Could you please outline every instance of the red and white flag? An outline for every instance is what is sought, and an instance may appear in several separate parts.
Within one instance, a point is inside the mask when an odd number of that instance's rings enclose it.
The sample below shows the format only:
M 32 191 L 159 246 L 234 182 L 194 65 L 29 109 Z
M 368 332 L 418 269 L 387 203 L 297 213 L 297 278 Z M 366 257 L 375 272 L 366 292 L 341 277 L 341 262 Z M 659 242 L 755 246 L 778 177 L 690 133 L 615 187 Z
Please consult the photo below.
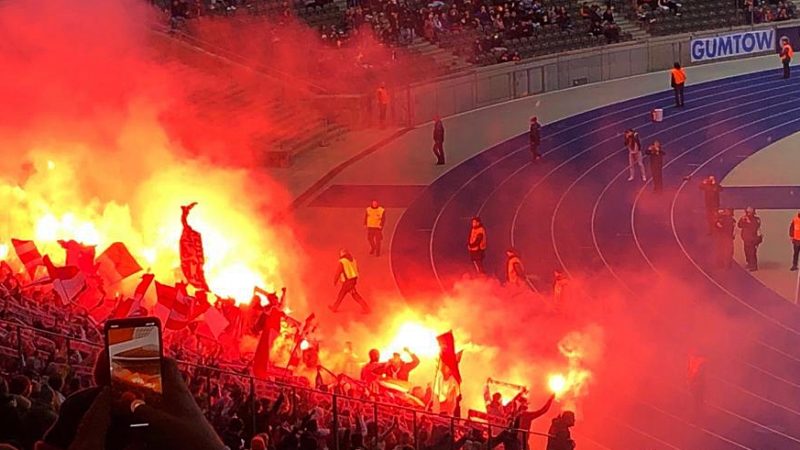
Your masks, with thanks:
M 63 305 L 72 302 L 86 290 L 86 280 L 84 275 L 78 268 L 73 266 L 55 267 L 50 260 L 49 256 L 45 255 L 43 259 L 43 263 L 47 269 L 50 278 L 53 284 L 53 288 L 59 296 Z
M 180 282 L 174 287 L 167 286 L 155 281 L 158 300 L 154 311 L 155 315 L 161 319 L 166 329 L 179 330 L 186 327 L 190 323 L 192 310 L 194 299 L 186 293 L 186 285 Z
M 111 315 L 112 318 L 119 318 L 136 317 L 143 308 L 142 305 L 142 301 L 154 278 L 153 274 L 148 273 L 143 275 L 141 280 L 136 289 L 132 298 L 127 298 L 119 303 Z
M 199 289 L 207 291 L 209 290 L 204 273 L 204 253 L 201 234 L 190 226 L 188 222 L 188 216 L 190 211 L 197 203 L 193 203 L 187 206 L 182 206 L 182 217 L 181 217 L 183 229 L 180 239 L 180 252 L 181 268 L 185 278 L 190 284 Z
M 73 240 L 66 241 L 60 240 L 58 242 L 66 252 L 66 257 L 65 266 L 71 266 L 78 267 L 84 274 L 93 275 L 96 273 L 96 268 L 94 264 L 95 254 L 95 246 L 87 246 Z
M 451 330 L 441 335 L 436 338 L 440 348 L 440 360 L 442 368 L 447 367 L 452 375 L 456 382 L 460 385 L 462 380 L 459 368 L 459 365 L 461 357 L 461 352 L 456 353 L 455 348 L 454 336 Z
M 220 335 L 222 335 L 229 325 L 228 321 L 222 313 L 216 308 L 212 306 L 203 313 L 203 320 L 210 330 L 215 339 L 219 339 Z
M 24 266 L 32 281 L 35 277 L 36 267 L 43 265 L 43 259 L 36 246 L 32 240 L 24 240 L 12 239 L 11 242 L 18 257 Z
M 142 270 L 142 268 L 134 258 L 124 244 L 120 242 L 114 242 L 97 257 L 98 271 L 101 277 L 110 285 L 118 282 Z

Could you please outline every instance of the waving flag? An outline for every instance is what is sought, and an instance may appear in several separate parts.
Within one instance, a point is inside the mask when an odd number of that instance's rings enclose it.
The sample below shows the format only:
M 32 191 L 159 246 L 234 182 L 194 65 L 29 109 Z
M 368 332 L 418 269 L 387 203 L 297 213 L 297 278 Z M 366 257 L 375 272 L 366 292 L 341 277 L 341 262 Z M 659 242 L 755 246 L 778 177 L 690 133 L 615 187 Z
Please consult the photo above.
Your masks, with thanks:
M 134 317 L 138 316 L 142 308 L 142 301 L 154 278 L 154 275 L 149 273 L 143 275 L 134 293 L 133 298 L 128 298 L 120 302 L 110 316 L 113 318 L 121 318 Z
M 97 257 L 98 271 L 101 277 L 109 284 L 114 284 L 142 270 L 142 268 L 137 262 L 123 243 L 116 242 L 112 244 Z
M 34 242 L 30 240 L 24 240 L 12 239 L 11 242 L 18 257 L 23 264 L 32 281 L 34 278 L 37 267 L 44 264 L 42 256 L 39 252 Z
M 95 246 L 87 246 L 73 240 L 66 241 L 60 240 L 58 242 L 66 252 L 66 259 L 65 266 L 71 266 L 78 267 L 84 274 L 91 275 L 96 273 L 96 267 L 94 266 L 95 250 Z
M 180 250 L 181 268 L 185 278 L 192 285 L 199 289 L 209 291 L 205 278 L 203 265 L 205 261 L 201 234 L 192 228 L 188 223 L 188 214 L 197 203 L 193 203 L 187 206 L 182 206 L 182 219 L 183 230 L 180 239 Z
M 267 319 L 264 324 L 254 357 L 252 370 L 255 377 L 260 378 L 265 378 L 269 372 L 270 362 L 270 352 L 274 341 L 280 333 L 281 323 L 284 313 L 277 308 L 270 308 Z
M 186 327 L 190 322 L 194 299 L 186 293 L 186 284 L 179 283 L 174 287 L 167 286 L 157 282 L 155 282 L 158 300 L 155 311 L 155 315 L 161 319 L 166 329 L 179 330 Z
M 448 367 L 450 370 L 453 377 L 459 385 L 462 380 L 459 368 L 460 355 L 457 355 L 455 349 L 454 336 L 451 330 L 446 333 L 436 337 L 440 348 L 440 358 L 442 367 Z
M 63 305 L 73 301 L 86 290 L 86 280 L 83 273 L 76 266 L 55 267 L 50 260 L 49 256 L 43 257 L 43 263 L 47 269 L 48 273 L 53 284 L 53 288 L 59 296 Z

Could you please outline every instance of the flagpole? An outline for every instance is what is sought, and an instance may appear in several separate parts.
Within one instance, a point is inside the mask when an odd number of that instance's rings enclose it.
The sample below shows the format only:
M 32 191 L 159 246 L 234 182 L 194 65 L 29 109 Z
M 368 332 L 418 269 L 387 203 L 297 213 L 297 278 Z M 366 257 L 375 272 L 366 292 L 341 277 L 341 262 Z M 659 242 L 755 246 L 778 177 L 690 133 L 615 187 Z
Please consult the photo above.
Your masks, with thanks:
M 441 367 L 440 368 L 441 362 L 441 354 L 437 359 L 436 369 L 434 373 L 434 377 L 432 385 L 432 395 L 428 405 L 426 405 L 428 409 L 432 408 L 433 403 L 435 398 L 438 402 L 438 395 L 437 390 L 440 371 Z

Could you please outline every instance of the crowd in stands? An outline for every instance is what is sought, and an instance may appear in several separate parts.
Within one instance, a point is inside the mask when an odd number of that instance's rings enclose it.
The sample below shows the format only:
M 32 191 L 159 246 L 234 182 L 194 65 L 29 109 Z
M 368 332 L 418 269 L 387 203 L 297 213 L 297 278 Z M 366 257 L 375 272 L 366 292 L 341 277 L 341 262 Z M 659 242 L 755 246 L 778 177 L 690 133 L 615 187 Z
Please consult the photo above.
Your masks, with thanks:
M 165 354 L 179 360 L 180 375 L 199 410 L 228 449 L 317 450 L 337 448 L 341 450 L 446 450 L 494 448 L 502 444 L 505 450 L 520 449 L 525 438 L 508 426 L 519 427 L 519 418 L 490 432 L 485 425 L 427 412 L 423 406 L 431 400 L 431 390 L 418 387 L 406 392 L 380 388 L 374 382 L 384 375 L 406 380 L 418 361 L 410 351 L 411 363 L 401 363 L 398 354 L 384 364 L 373 350 L 369 362 L 360 371 L 348 344 L 338 375 L 320 366 L 315 343 L 310 344 L 294 371 L 275 368 L 268 381 L 250 378 L 246 358 L 238 361 L 226 360 L 219 344 L 198 338 L 196 329 L 187 328 L 182 331 L 165 332 Z M 15 274 L 3 266 L 0 276 L 0 443 L 21 450 L 67 448 L 69 443 L 64 441 L 64 427 L 75 427 L 87 404 L 76 418 L 75 406 L 98 394 L 97 385 L 107 384 L 107 362 L 98 362 L 103 340 L 92 312 L 71 303 L 63 304 L 48 286 L 27 286 L 22 274 Z M 558 416 L 552 424 L 565 441 L 569 441 L 570 417 Z M 518 403 L 520 415 L 528 409 L 523 397 Z M 59 415 L 62 405 L 70 410 L 66 417 Z M 332 403 L 332 393 L 339 394 L 335 409 Z M 307 376 L 294 376 L 306 370 Z M 72 425 L 53 425 L 62 421 Z M 315 379 L 313 389 L 308 379 Z M 47 444 L 35 444 L 43 439 Z
M 796 15 L 795 6 L 790 0 L 741 0 L 737 2 L 729 2 L 725 0 L 706 0 L 685 5 L 675 0 L 635 0 L 632 5 L 631 17 L 639 21 L 643 28 L 656 35 L 660 35 L 694 31 L 746 24 L 748 25 L 794 19 Z

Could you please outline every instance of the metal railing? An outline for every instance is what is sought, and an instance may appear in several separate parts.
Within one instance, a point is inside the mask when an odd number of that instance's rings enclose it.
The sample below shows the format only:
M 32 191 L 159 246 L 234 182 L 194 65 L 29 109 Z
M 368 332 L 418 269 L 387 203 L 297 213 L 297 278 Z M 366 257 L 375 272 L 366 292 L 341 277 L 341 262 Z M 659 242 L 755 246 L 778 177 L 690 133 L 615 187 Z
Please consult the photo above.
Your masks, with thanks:
M 479 422 L 454 416 L 435 413 L 418 408 L 355 397 L 339 392 L 337 388 L 330 392 L 271 379 L 262 379 L 246 374 L 179 360 L 178 364 L 196 380 L 204 381 L 208 400 L 203 406 L 209 414 L 212 408 L 210 398 L 212 378 L 221 386 L 232 383 L 247 389 L 247 401 L 252 412 L 252 429 L 258 431 L 257 417 L 258 403 L 262 398 L 276 399 L 281 393 L 295 405 L 302 403 L 312 408 L 323 406 L 323 416 L 317 419 L 319 425 L 330 424 L 332 429 L 341 431 L 359 425 L 358 415 L 366 422 L 373 422 L 378 430 L 396 426 L 409 437 L 413 449 L 420 450 L 423 438 L 439 439 L 441 444 L 448 439 L 450 450 L 455 450 L 459 440 L 470 434 L 472 443 L 480 442 L 482 448 L 489 450 L 501 443 L 498 436 L 505 431 L 505 438 L 513 437 L 519 441 L 522 448 L 528 448 L 528 441 L 533 436 L 547 437 L 547 433 L 540 433 L 495 424 Z M 0 344 L 6 344 L 15 339 L 14 356 L 21 360 L 25 359 L 24 340 L 44 337 L 55 343 L 63 345 L 66 350 L 65 364 L 70 366 L 69 357 L 72 351 L 99 352 L 103 345 L 23 324 L 0 320 L 0 330 L 5 333 Z M 337 432 L 333 450 L 340 450 L 340 437 Z M 8 350 L 8 346 L 0 345 L 1 349 Z

